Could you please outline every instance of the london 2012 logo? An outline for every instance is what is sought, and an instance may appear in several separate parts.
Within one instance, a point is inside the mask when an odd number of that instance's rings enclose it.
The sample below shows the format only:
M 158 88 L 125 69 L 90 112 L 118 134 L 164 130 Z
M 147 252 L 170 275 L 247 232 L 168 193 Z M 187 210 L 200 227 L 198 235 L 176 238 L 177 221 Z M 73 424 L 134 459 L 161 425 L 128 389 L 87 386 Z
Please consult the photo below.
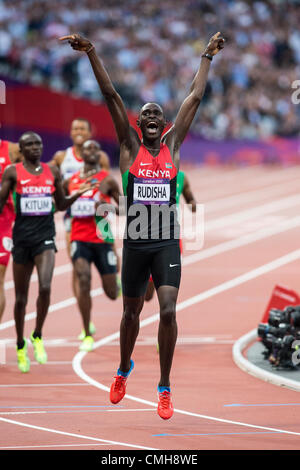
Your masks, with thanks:
M 6 104 L 6 86 L 4 81 L 0 80 L 0 104 Z

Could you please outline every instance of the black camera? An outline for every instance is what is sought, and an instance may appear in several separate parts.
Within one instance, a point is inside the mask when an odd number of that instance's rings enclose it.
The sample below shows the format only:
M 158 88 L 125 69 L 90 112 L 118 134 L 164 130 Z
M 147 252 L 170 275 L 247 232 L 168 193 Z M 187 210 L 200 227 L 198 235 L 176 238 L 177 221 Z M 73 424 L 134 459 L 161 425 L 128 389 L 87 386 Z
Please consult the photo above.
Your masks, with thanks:
M 258 336 L 265 348 L 263 355 L 273 366 L 294 369 L 300 364 L 300 360 L 295 361 L 294 354 L 298 348 L 293 341 L 300 340 L 300 306 L 289 306 L 282 310 L 274 308 L 270 309 L 268 319 L 268 323 L 259 323 L 257 330 Z

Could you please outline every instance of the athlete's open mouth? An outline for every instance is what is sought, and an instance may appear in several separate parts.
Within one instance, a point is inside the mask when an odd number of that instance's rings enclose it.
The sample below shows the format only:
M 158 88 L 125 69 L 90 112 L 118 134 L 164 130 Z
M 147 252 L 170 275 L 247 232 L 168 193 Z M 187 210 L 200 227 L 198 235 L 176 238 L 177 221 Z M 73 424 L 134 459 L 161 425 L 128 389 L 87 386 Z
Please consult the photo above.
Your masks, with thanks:
M 158 129 L 158 124 L 154 121 L 150 121 L 147 125 L 147 130 L 151 132 L 152 133 L 156 132 Z

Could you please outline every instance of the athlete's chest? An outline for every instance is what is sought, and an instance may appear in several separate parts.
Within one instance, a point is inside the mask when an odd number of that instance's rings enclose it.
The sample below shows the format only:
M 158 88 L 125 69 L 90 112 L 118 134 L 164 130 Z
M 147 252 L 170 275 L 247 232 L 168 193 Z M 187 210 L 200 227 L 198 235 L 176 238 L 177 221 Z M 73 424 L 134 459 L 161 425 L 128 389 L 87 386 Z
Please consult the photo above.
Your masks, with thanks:
M 145 205 L 159 204 L 170 204 L 171 198 L 174 191 L 174 183 L 176 180 L 177 170 L 172 161 L 171 155 L 166 146 L 162 145 L 161 150 L 157 156 L 153 157 L 146 149 L 142 147 L 134 163 L 131 167 L 129 171 L 130 176 L 129 180 L 132 187 L 132 204 L 141 203 Z

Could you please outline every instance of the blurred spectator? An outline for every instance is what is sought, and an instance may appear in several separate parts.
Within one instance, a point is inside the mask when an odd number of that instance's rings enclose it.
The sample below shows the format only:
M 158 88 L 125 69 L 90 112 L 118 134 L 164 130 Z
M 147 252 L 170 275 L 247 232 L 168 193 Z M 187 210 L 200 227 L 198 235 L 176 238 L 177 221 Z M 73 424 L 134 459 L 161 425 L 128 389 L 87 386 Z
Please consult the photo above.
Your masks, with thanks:
M 232 138 L 262 138 L 274 135 L 287 136 L 298 135 L 300 107 L 291 103 L 291 83 L 300 77 L 300 0 L 217 0 L 213 2 L 206 0 L 126 0 L 111 0 L 107 2 L 95 0 L 0 0 L 0 73 L 35 84 L 42 84 L 54 89 L 98 100 L 102 99 L 88 60 L 84 54 L 75 54 L 68 45 L 58 44 L 57 37 L 74 32 L 80 32 L 94 43 L 127 107 L 136 112 L 145 101 L 156 101 L 164 107 L 168 120 L 173 120 L 180 104 L 188 92 L 191 82 L 199 64 L 204 45 L 213 33 L 221 31 L 227 41 L 225 51 L 214 59 L 204 99 L 192 128 L 193 133 L 215 139 Z

